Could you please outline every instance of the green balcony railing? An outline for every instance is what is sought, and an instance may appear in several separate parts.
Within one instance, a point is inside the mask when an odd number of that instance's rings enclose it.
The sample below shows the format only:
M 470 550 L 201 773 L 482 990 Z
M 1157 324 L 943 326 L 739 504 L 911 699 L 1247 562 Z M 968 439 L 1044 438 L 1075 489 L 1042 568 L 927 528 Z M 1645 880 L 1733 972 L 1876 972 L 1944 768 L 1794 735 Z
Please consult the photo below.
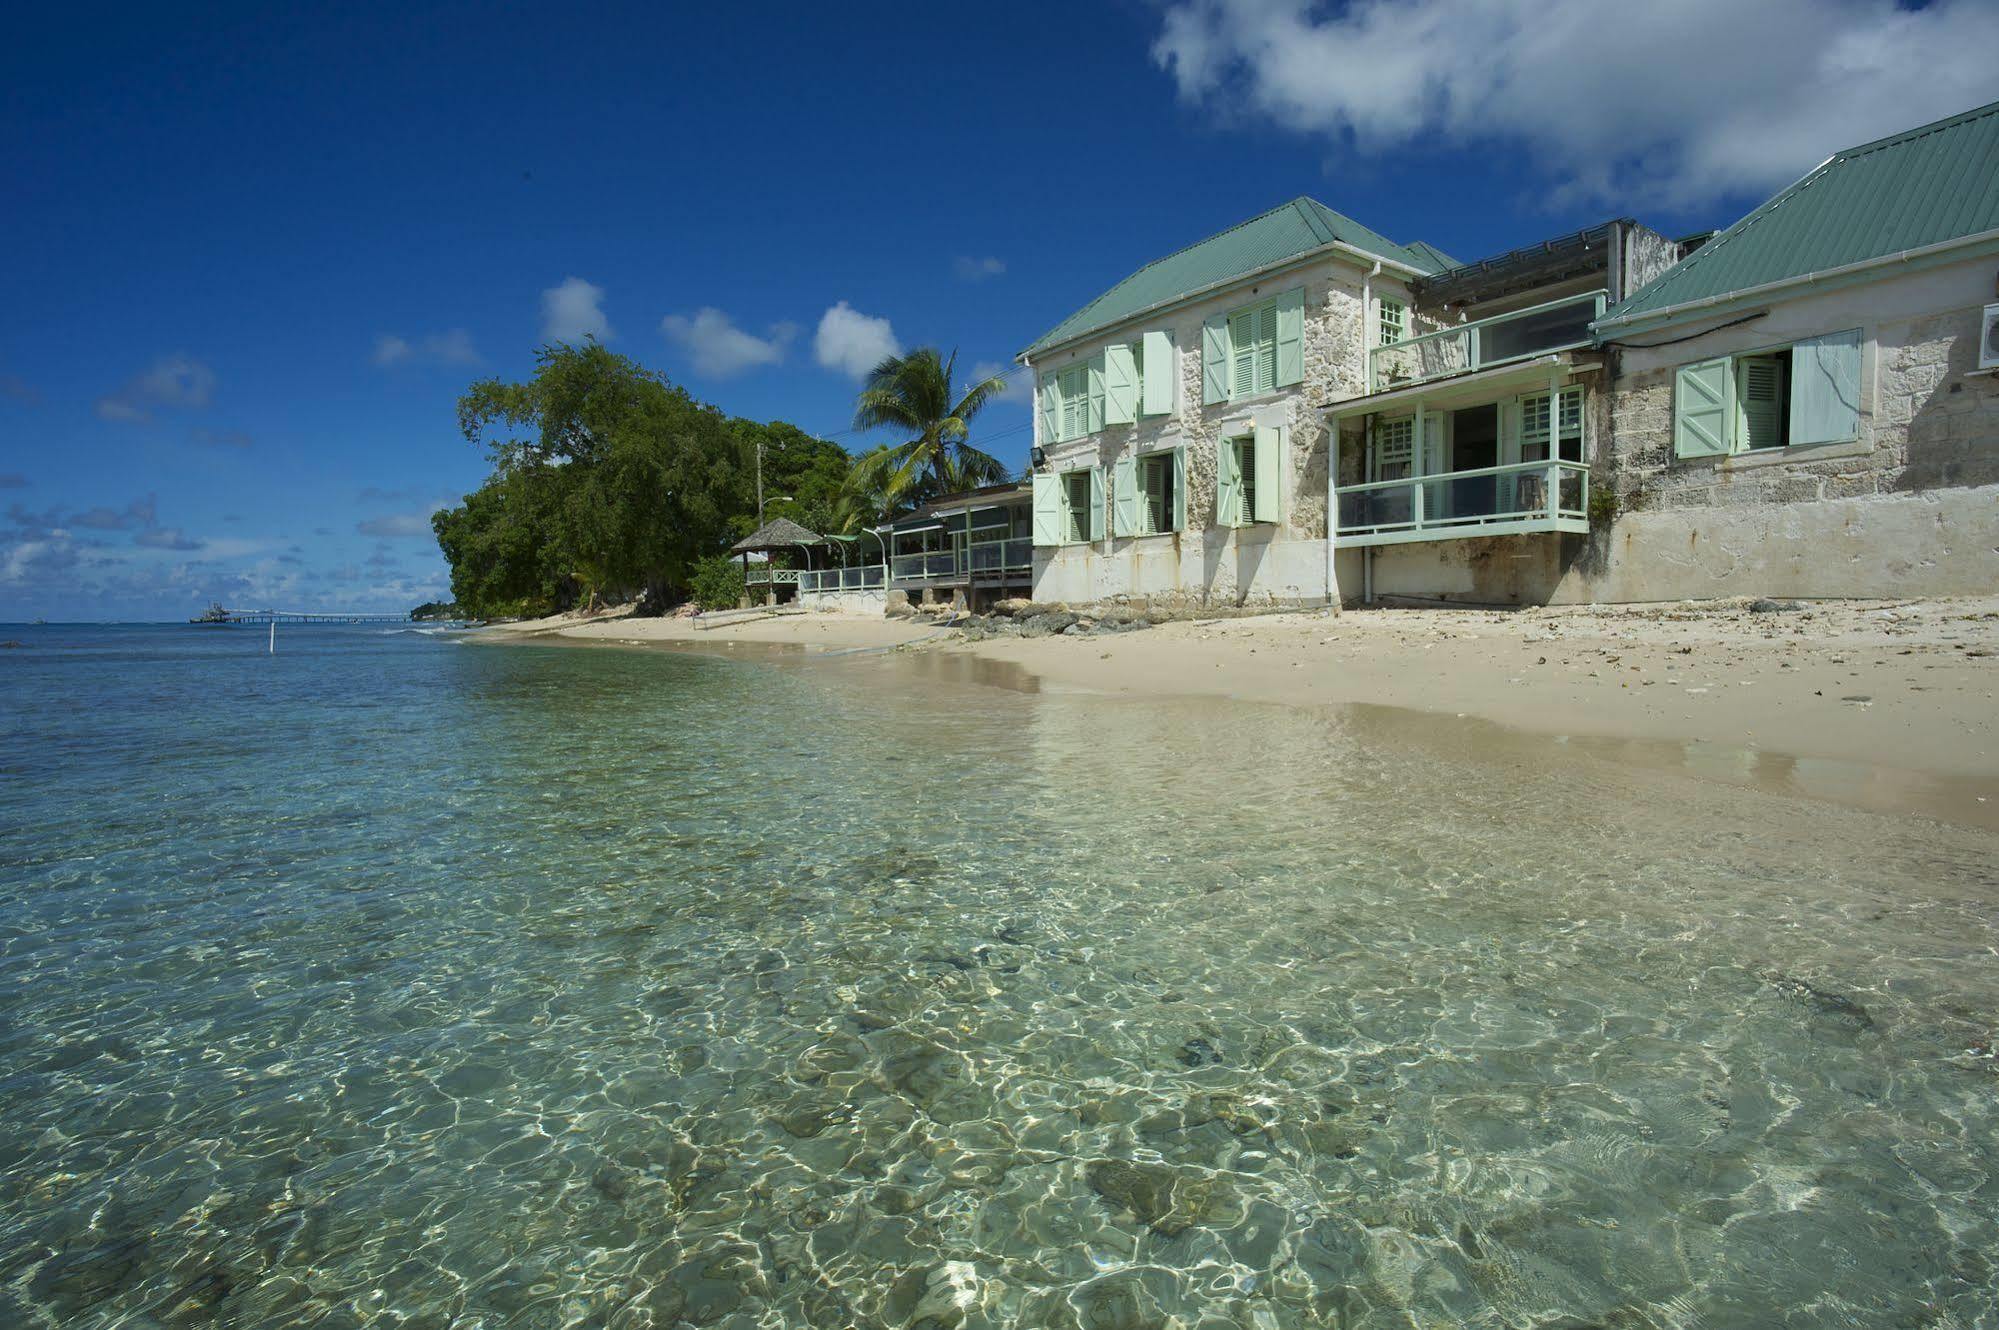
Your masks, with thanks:
M 1379 392 L 1486 368 L 1551 352 L 1587 346 L 1592 340 L 1590 325 L 1606 308 L 1607 292 L 1595 291 L 1440 330 L 1369 350 L 1369 392 Z
M 1340 487 L 1335 490 L 1337 509 L 1336 544 L 1365 545 L 1551 530 L 1587 530 L 1589 467 L 1578 461 L 1554 460 L 1480 468 Z

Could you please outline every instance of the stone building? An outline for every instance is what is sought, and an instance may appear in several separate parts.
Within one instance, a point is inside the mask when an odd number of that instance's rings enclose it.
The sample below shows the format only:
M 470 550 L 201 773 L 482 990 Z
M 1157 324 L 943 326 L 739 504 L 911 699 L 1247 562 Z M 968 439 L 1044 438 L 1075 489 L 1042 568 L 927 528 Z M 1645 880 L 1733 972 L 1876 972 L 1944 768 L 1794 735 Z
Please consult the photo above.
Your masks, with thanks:
M 1837 154 L 1600 318 L 1595 327 L 1613 370 L 1608 433 L 1599 473 L 1614 498 L 1588 547 L 1546 596 L 1558 600 L 1642 601 L 1739 595 L 1858 597 L 1990 593 L 1999 588 L 1999 219 L 1999 102 Z
M 1036 373 L 1031 586 L 1038 601 L 1313 604 L 1392 596 L 1498 604 L 1655 601 L 1724 596 L 1879 596 L 1992 592 L 1999 576 L 1999 103 L 1840 153 L 1721 234 L 1677 242 L 1623 218 L 1475 263 L 1459 264 L 1423 242 L 1401 245 L 1303 197 L 1141 269 L 1063 321 L 1018 357 Z
M 1041 601 L 1142 601 L 1171 604 L 1270 602 L 1323 603 L 1332 588 L 1326 533 L 1328 453 L 1320 402 L 1361 392 L 1369 331 L 1385 318 L 1406 319 L 1410 280 L 1451 267 L 1448 257 L 1425 244 L 1399 245 L 1308 198 L 1300 198 L 1138 270 L 1043 335 L 1018 358 L 1037 376 L 1033 492 L 1033 596 Z
M 1594 473 L 1609 430 L 1610 379 L 1590 325 L 1606 308 L 1671 268 L 1685 247 L 1629 219 L 1619 219 L 1409 282 L 1413 321 L 1405 328 L 1382 326 L 1366 350 L 1362 390 L 1326 398 L 1321 408 L 1336 437 L 1332 495 L 1336 584 L 1346 601 L 1398 595 L 1507 603 L 1543 599 L 1586 544 L 1601 482 Z

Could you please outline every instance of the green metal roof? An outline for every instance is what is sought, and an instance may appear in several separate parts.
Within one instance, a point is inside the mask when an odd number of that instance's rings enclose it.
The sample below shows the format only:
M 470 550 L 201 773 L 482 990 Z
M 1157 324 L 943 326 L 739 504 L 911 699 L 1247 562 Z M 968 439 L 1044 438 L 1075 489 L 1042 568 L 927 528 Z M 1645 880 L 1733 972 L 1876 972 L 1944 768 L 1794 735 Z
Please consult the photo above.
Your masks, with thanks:
M 1307 196 L 1299 198 L 1141 268 L 1052 328 L 1021 354 L 1031 356 L 1131 318 L 1140 313 L 1249 276 L 1338 242 L 1429 273 L 1455 266 L 1439 251 L 1428 245 L 1401 246 Z
M 1999 103 L 1995 103 L 1839 153 L 1607 312 L 1597 325 L 1633 320 L 1694 301 L 1714 301 L 1733 293 L 1999 228 Z

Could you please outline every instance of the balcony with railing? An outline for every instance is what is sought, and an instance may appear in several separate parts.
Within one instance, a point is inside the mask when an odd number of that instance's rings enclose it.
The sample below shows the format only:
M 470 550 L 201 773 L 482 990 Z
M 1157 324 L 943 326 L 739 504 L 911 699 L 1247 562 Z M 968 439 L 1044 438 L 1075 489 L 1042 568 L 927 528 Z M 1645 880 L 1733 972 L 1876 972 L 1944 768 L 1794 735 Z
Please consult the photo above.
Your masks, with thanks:
M 1588 532 L 1589 467 L 1580 461 L 1555 460 L 1486 467 L 1339 487 L 1336 491 L 1337 510 L 1336 545 L 1361 546 L 1551 531 Z
M 1368 392 L 1381 392 L 1475 371 L 1552 352 L 1588 346 L 1591 342 L 1590 324 L 1606 308 L 1607 292 L 1597 291 L 1545 303 L 1514 312 L 1462 324 L 1370 349 Z
M 854 566 L 800 571 L 797 582 L 801 594 L 847 591 L 878 590 L 884 586 L 885 570 L 880 563 Z
M 898 586 L 965 582 L 968 576 L 983 580 L 1003 580 L 1014 574 L 1026 574 L 1032 569 L 1033 543 L 1029 536 L 978 541 L 949 548 L 892 555 L 890 562 L 890 582 Z

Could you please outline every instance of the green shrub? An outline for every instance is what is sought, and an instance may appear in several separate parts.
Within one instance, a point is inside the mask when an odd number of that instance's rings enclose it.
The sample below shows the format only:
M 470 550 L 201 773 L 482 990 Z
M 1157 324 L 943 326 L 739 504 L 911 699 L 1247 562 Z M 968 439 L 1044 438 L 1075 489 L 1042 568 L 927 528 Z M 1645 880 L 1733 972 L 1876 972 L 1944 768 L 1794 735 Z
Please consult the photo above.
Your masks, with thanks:
M 727 557 L 713 556 L 697 562 L 691 580 L 690 590 L 692 597 L 703 610 L 732 609 L 740 604 L 745 592 L 744 572 L 740 565 Z

